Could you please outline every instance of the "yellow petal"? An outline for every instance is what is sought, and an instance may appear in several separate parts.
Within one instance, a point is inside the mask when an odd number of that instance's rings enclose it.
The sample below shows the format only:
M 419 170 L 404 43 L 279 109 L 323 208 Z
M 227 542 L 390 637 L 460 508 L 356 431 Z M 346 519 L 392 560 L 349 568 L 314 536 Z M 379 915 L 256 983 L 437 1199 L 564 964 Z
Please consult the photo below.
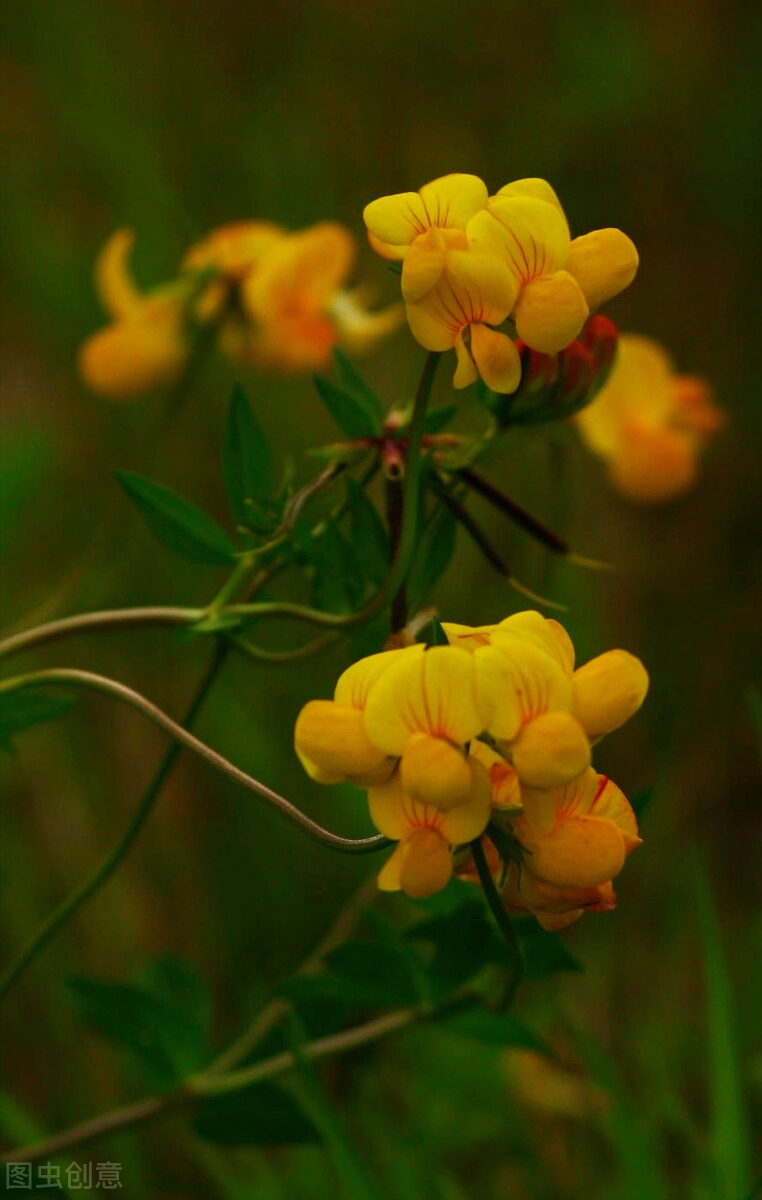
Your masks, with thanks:
M 337 681 L 334 693 L 334 699 L 338 704 L 351 706 L 358 709 L 364 709 L 371 689 L 384 672 L 404 656 L 410 657 L 422 654 L 426 648 L 422 643 L 402 649 L 389 650 L 365 657 L 359 660 L 344 671 Z
M 182 262 L 182 270 L 200 270 L 213 267 L 226 277 L 240 279 L 260 263 L 267 252 L 275 243 L 288 236 L 287 231 L 282 227 L 270 222 L 260 221 L 234 222 L 220 227 L 189 249 Z
M 536 834 L 549 834 L 558 821 L 577 815 L 582 816 L 590 815 L 598 795 L 603 777 L 598 776 L 594 769 L 590 767 L 570 781 L 550 788 L 522 785 L 523 816 Z
M 649 678 L 641 660 L 623 650 L 612 650 L 593 659 L 575 671 L 572 679 L 573 697 L 573 712 L 591 739 L 597 739 L 623 725 L 641 706 L 648 690 Z
M 148 312 L 145 318 L 118 322 L 95 334 L 81 348 L 78 361 L 79 371 L 84 381 L 93 391 L 115 400 L 127 399 L 158 387 L 169 385 L 179 377 L 187 361 L 189 346 L 181 331 L 179 311 L 164 318 L 160 315 L 154 320 Z
M 625 289 L 632 281 L 637 271 L 639 260 L 635 244 L 621 230 L 608 228 L 589 233 L 572 241 L 567 265 L 567 269 L 577 281 L 590 307 L 596 307 Z
M 432 228 L 414 240 L 404 259 L 401 280 L 401 287 L 403 298 L 410 303 L 420 300 L 437 282 L 445 266 L 447 251 L 454 249 L 467 250 L 468 246 L 465 232 L 461 230 L 441 230 L 437 228 Z
M 621 445 L 608 463 L 608 472 L 613 486 L 630 499 L 646 502 L 658 502 L 667 500 L 679 495 L 691 487 L 695 481 L 698 467 L 697 448 L 695 440 L 683 431 L 652 426 L 636 418 L 629 418 L 621 423 Z
M 394 840 L 399 840 L 406 836 L 415 826 L 411 818 L 411 808 L 405 804 L 405 797 L 402 790 L 400 774 L 397 770 L 385 784 L 368 788 L 368 800 L 371 819 L 375 827 L 385 836 Z
M 593 817 L 579 817 L 559 822 L 549 836 L 530 840 L 526 848 L 532 856 L 528 861 L 531 873 L 550 883 L 566 887 L 591 888 L 614 879 L 622 869 L 625 859 L 625 846 L 621 832 L 609 821 Z
M 497 196 L 504 197 L 522 196 L 542 200 L 555 206 L 563 213 L 562 207 L 554 190 L 547 181 L 539 178 L 525 178 L 508 184 L 499 190 Z
M 412 733 L 425 733 L 463 744 L 482 729 L 481 719 L 475 705 L 472 693 L 472 657 L 467 651 L 451 646 L 438 646 L 417 654 L 401 651 L 405 656 L 393 664 L 372 687 L 365 708 L 365 729 L 371 741 L 387 754 L 402 754 Z
M 455 323 L 436 301 L 436 297 L 432 300 L 430 293 L 423 300 L 406 306 L 406 316 L 412 334 L 422 347 L 430 351 L 443 352 L 455 346 L 463 326 Z
M 522 794 L 518 777 L 513 767 L 496 750 L 474 738 L 469 745 L 469 754 L 484 766 L 489 775 L 492 793 L 491 802 L 493 808 L 518 810 L 522 807 Z
M 444 838 L 433 829 L 424 828 L 415 831 L 402 845 L 402 857 L 399 881 L 402 889 L 410 898 L 421 899 L 440 891 L 446 886 L 452 875 L 452 858 L 448 844 Z
M 445 740 L 424 734 L 413 734 L 405 747 L 400 761 L 401 783 L 404 791 L 414 799 L 431 804 L 442 810 L 450 809 L 468 796 L 471 785 L 471 774 L 466 757 L 462 749 Z
M 516 737 L 522 724 L 552 710 L 570 711 L 571 705 L 571 683 L 566 673 L 556 660 L 533 644 L 515 636 L 494 634 L 499 643 L 474 650 L 476 696 L 484 721 L 484 728 L 498 739 L 512 739 Z
M 103 306 L 110 315 L 118 319 L 128 318 L 139 313 L 144 299 L 134 282 L 128 267 L 128 259 L 135 240 L 134 232 L 126 229 L 121 229 L 112 234 L 101 250 L 96 260 L 94 273 L 96 290 Z
M 371 352 L 392 333 L 396 331 L 405 321 L 404 305 L 395 304 L 378 311 L 369 311 L 357 303 L 352 292 L 337 292 L 331 298 L 326 308 L 327 314 L 336 327 L 339 343 L 344 350 L 353 355 L 361 356 Z
M 469 386 L 478 379 L 478 370 L 469 350 L 465 344 L 462 331 L 459 331 L 455 341 L 457 364 L 453 379 L 453 387 L 459 390 Z
M 491 200 L 487 209 L 476 214 L 468 224 L 467 231 L 469 243 L 473 250 L 498 256 L 508 265 L 519 285 L 524 285 L 533 280 L 565 268 L 571 243 L 565 217 L 558 205 L 528 196 L 510 195 Z
M 471 784 L 468 797 L 462 802 L 441 815 L 437 827 L 451 845 L 465 844 L 480 836 L 486 828 L 490 818 L 492 794 L 490 778 L 484 766 L 474 759 L 469 757 L 468 764 L 471 775 Z
M 522 288 L 514 313 L 517 335 L 531 348 L 546 354 L 554 354 L 565 348 L 577 337 L 589 313 L 589 307 L 577 281 L 566 271 L 561 270 L 535 279 Z
M 513 764 L 522 782 L 534 788 L 551 788 L 571 780 L 589 767 L 591 754 L 589 742 L 581 725 L 568 713 L 555 711 L 545 713 L 525 725 L 512 747 L 512 758 Z
M 616 784 L 604 776 L 599 776 L 597 792 L 591 810 L 591 815 L 609 820 L 615 825 L 625 837 L 626 847 L 628 851 L 641 843 L 639 836 L 636 816 L 626 797 Z
M 488 645 L 490 641 L 490 635 L 497 626 L 488 626 L 472 627 L 445 621 L 442 626 L 450 644 L 454 644 L 473 651 L 478 646 Z
M 386 756 L 369 741 L 364 728 L 362 714 L 359 710 L 330 701 L 314 700 L 305 705 L 297 718 L 294 734 L 295 749 L 301 760 L 311 763 L 323 776 L 332 776 L 336 780 L 369 772 L 380 766 Z
M 257 269 L 245 278 L 242 287 L 243 303 L 252 316 L 268 324 L 294 324 L 295 318 L 321 312 L 349 275 L 356 255 L 356 244 L 350 232 L 343 226 L 334 222 L 322 222 L 312 227 L 279 239 L 273 243 Z
M 364 221 L 373 238 L 391 247 L 402 247 L 411 244 L 416 238 L 431 228 L 463 228 L 470 217 L 487 203 L 487 190 L 482 181 L 473 175 L 453 174 L 432 181 L 417 192 L 409 192 L 380 198 L 367 205 L 363 213 Z
M 471 353 L 480 375 L 489 388 L 498 393 L 509 394 L 517 389 L 521 380 L 521 362 L 518 350 L 510 337 L 483 324 L 478 323 L 471 326 Z
M 377 877 L 377 884 L 380 891 L 389 892 L 401 891 L 401 872 L 404 855 L 403 845 L 399 845 L 394 850 Z
M 430 224 L 445 228 L 465 229 L 468 220 L 477 212 L 486 206 L 488 198 L 488 190 L 482 180 L 471 174 L 454 173 L 437 179 L 423 186 L 420 190 L 419 195 Z
M 559 662 L 567 673 L 572 671 L 574 663 L 574 647 L 566 630 L 556 621 L 545 617 L 535 610 L 529 610 L 524 612 L 513 614 L 499 623 L 494 629 L 492 640 L 493 644 L 500 644 L 506 634 L 515 635 L 531 640 L 537 647 L 544 650 Z

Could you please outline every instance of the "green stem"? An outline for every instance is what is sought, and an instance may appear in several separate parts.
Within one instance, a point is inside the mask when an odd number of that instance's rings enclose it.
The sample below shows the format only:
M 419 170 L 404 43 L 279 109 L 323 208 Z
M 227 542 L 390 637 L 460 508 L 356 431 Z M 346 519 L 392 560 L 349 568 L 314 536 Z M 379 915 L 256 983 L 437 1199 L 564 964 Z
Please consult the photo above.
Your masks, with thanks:
M 0 693 L 27 687 L 42 686 L 46 684 L 67 684 L 92 690 L 111 696 L 136 709 L 184 746 L 192 750 L 247 790 L 253 792 L 287 817 L 316 840 L 331 848 L 348 853 L 367 853 L 389 846 L 389 840 L 381 835 L 358 839 L 343 837 L 323 828 L 284 797 L 243 771 L 192 734 L 138 692 L 108 677 L 77 669 L 57 668 L 18 676 L 0 683 Z
M 351 614 L 333 614 L 289 602 L 231 605 L 225 610 L 231 614 L 252 617 L 285 617 L 335 629 L 346 629 L 365 623 L 384 609 L 393 598 L 404 581 L 409 571 L 416 543 L 417 525 L 421 470 L 421 444 L 427 405 L 440 354 L 431 351 L 427 356 L 415 398 L 407 445 L 405 487 L 399 543 L 387 578 L 375 596 L 359 610 Z
M 205 1096 L 223 1094 L 269 1079 L 293 1068 L 297 1064 L 292 1051 L 284 1051 L 247 1068 L 221 1075 L 208 1076 L 203 1072 L 193 1077 L 175 1091 L 159 1097 L 151 1097 L 83 1122 L 44 1141 L 9 1151 L 0 1161 L 11 1162 L 32 1162 L 53 1157 L 76 1146 L 80 1146 L 108 1133 L 136 1127 L 179 1108 L 196 1102 Z M 385 1015 L 360 1026 L 318 1039 L 302 1048 L 302 1054 L 314 1060 L 376 1041 L 410 1024 L 423 1014 L 421 1008 L 413 1007 Z
M 477 870 L 489 907 L 506 943 L 511 977 L 506 998 L 506 1008 L 510 1005 L 524 974 L 524 960 L 522 950 L 513 924 L 496 887 L 479 837 L 470 843 L 472 853 Z
M 119 627 L 131 628 L 143 626 L 191 626 L 203 619 L 206 610 L 198 608 L 157 607 L 136 607 L 136 608 L 108 610 L 86 613 L 64 618 L 25 630 L 0 642 L 0 659 L 71 634 L 86 633 L 113 629 Z
M 56 935 L 62 927 L 112 875 L 125 857 L 143 827 L 182 748 L 180 742 L 176 742 L 167 752 L 119 841 L 83 883 L 71 893 L 43 924 L 28 944 L 14 960 L 0 980 L 0 1001 L 4 998 L 28 967 Z M 220 644 L 204 674 L 184 718 L 183 725 L 192 725 L 229 651 L 227 645 Z

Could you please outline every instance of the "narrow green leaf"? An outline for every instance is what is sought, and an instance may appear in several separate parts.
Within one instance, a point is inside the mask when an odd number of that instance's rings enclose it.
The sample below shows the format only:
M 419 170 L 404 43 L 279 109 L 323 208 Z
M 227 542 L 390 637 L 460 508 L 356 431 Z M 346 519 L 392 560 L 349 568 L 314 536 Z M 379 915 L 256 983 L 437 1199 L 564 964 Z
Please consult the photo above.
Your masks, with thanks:
M 118 470 L 114 473 L 120 484 L 139 509 L 150 530 L 158 541 L 184 558 L 209 564 L 227 564 L 234 561 L 237 553 L 234 543 L 213 519 L 194 504 L 170 489 L 135 473 Z
M 116 1045 L 131 1052 L 141 1063 L 148 1076 L 157 1087 L 169 1087 L 200 1068 L 207 1059 L 208 1049 L 205 1033 L 191 1014 L 175 1004 L 170 1003 L 138 984 L 86 977 L 68 979 L 68 985 L 84 1019 L 90 1027 Z
M 449 509 L 439 505 L 427 523 L 419 544 L 416 561 L 409 578 L 408 587 L 411 604 L 419 604 L 427 598 L 449 565 L 455 549 L 457 526 L 456 519 Z
M 376 436 L 380 431 L 381 425 L 368 410 L 367 405 L 354 394 L 335 384 L 320 375 L 314 375 L 314 384 L 323 403 L 334 420 L 346 436 L 352 439 L 358 439 Z
M 39 688 L 19 688 L 15 690 L 0 693 L 0 748 L 10 752 L 14 750 L 13 737 L 34 725 L 54 720 L 68 712 L 76 703 L 76 697 L 72 694 L 58 690 L 52 691 Z
M 500 1013 L 481 1008 L 476 1008 L 456 1013 L 445 1021 L 445 1028 L 462 1036 L 491 1046 L 512 1046 L 531 1049 L 544 1054 L 549 1054 L 547 1046 L 525 1025 L 509 1013 Z
M 237 383 L 233 388 L 229 405 L 223 447 L 223 471 L 226 488 L 232 511 L 236 520 L 244 524 L 251 522 L 255 513 L 248 501 L 265 499 L 271 495 L 272 483 L 272 470 L 268 444 L 243 387 Z
M 275 1084 L 267 1081 L 231 1092 L 203 1098 L 192 1123 L 196 1133 L 206 1140 L 223 1145 L 270 1146 L 321 1142 L 321 1135 L 314 1122 L 290 1094 Z
M 710 1144 L 713 1159 L 716 1200 L 746 1196 L 751 1186 L 751 1150 L 739 1055 L 739 1042 L 730 977 L 722 946 L 721 931 L 707 870 L 700 856 L 696 853 L 694 863 L 694 880 L 696 903 L 703 953 L 706 996 L 711 1120 Z
M 357 561 L 369 579 L 378 586 L 384 581 L 389 570 L 390 558 L 389 538 L 383 521 L 361 485 L 352 476 L 346 476 L 347 497 L 350 513 L 350 538 Z
M 384 410 L 377 393 L 367 382 L 356 367 L 339 348 L 335 347 L 333 351 L 334 360 L 340 385 L 343 390 L 352 395 L 364 406 L 366 411 L 373 421 L 376 433 L 380 433 L 382 429 L 384 420 Z

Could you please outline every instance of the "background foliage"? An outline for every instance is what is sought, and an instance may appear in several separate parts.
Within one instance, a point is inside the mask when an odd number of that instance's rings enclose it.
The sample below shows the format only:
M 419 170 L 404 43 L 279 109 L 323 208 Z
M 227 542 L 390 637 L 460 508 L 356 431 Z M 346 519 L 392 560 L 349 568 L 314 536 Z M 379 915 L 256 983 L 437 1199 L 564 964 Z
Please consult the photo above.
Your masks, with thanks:
M 716 1164 L 732 1162 L 743 1130 L 720 1117 L 739 1097 L 724 1067 L 737 1063 L 746 1120 L 760 1115 L 762 1055 L 753 1020 L 762 946 L 758 868 L 760 773 L 747 692 L 760 675 L 761 412 L 758 380 L 759 14 L 742 2 L 464 4 L 456 1 L 190 4 L 181 0 L 48 0 L 35 6 L 12 1 L 4 6 L 2 79 L 3 239 L 2 605 L 5 624 L 29 623 L 60 589 L 62 611 L 131 604 L 204 602 L 224 573 L 163 555 L 136 517 L 117 546 L 102 547 L 86 571 L 73 568 L 116 484 L 112 469 L 146 471 L 227 520 L 218 459 L 232 374 L 220 361 L 209 368 L 153 464 L 146 461 L 143 430 L 156 414 L 155 400 L 114 407 L 86 393 L 75 373 L 76 348 L 101 320 L 91 283 L 92 257 L 114 226 L 137 229 L 136 271 L 146 285 L 170 276 L 185 247 L 211 226 L 252 215 L 296 226 L 336 217 L 362 235 L 361 208 L 370 199 L 459 169 L 480 174 L 494 187 L 527 174 L 551 179 L 577 232 L 613 223 L 631 234 L 642 255 L 637 283 L 607 310 L 622 327 L 652 334 L 671 347 L 682 369 L 709 377 L 730 417 L 694 494 L 661 508 L 641 511 L 615 497 L 569 431 L 517 431 L 487 463 L 490 475 L 584 553 L 616 564 L 610 576 L 559 564 L 487 509 L 475 508 L 525 584 L 570 606 L 565 621 L 583 659 L 612 645 L 627 646 L 650 666 L 653 690 L 641 715 L 598 753 L 597 764 L 633 795 L 655 788 L 642 821 L 646 841 L 621 882 L 619 912 L 582 921 L 564 939 L 586 970 L 525 985 L 517 1013 L 561 1053 L 590 1072 L 614 1097 L 606 1114 L 579 1119 L 538 1114 L 516 1105 L 498 1051 L 428 1027 L 331 1065 L 325 1078 L 340 1122 L 387 1195 L 459 1197 L 726 1197 Z M 216 1045 L 313 944 L 374 861 L 332 858 L 206 768 L 184 756 L 128 864 L 35 967 L 8 1010 L 8 1075 L 18 1099 L 0 1106 L 0 1125 L 11 1142 L 63 1126 L 146 1090 L 134 1064 L 81 1027 L 81 1006 L 98 998 L 72 975 L 127 984 L 155 955 L 173 953 L 208 980 Z M 163 748 L 163 736 L 132 713 L 89 698 L 59 722 L 20 734 L 18 756 L 5 766 L 3 895 L 8 948 L 19 946 L 121 831 Z M 351 788 L 320 789 L 307 781 L 290 751 L 294 715 L 308 698 L 324 694 L 359 647 L 350 638 L 310 664 L 270 669 L 232 658 L 197 728 L 209 743 L 338 830 L 367 833 L 365 809 Z M 351 1195 L 351 1166 L 314 1144 L 284 1151 L 214 1149 L 173 1122 L 104 1144 L 103 1155 L 123 1162 L 128 1196 L 334 1196 L 337 1172 Z M 181 712 L 200 672 L 207 645 L 139 631 L 51 645 L 28 664 L 82 666 L 121 678 L 173 713 Z M 337 434 L 306 380 L 245 379 L 277 461 Z M 446 617 L 477 624 L 526 607 L 463 540 L 437 596 Z M 390 402 L 410 398 L 422 354 L 404 331 L 367 365 L 367 376 Z M 707 858 L 719 928 L 694 881 L 693 846 Z M 397 282 L 365 247 L 361 268 L 388 300 Z M 442 372 L 434 398 L 450 399 Z M 194 1053 L 192 1029 L 177 1044 Z

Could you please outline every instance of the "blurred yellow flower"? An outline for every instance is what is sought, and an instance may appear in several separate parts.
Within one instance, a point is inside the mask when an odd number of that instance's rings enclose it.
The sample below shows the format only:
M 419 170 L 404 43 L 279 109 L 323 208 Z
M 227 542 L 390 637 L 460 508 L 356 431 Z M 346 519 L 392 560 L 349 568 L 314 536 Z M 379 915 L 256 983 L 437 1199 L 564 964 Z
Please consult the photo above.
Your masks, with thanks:
M 621 334 L 616 362 L 608 381 L 593 402 L 573 417 L 585 444 L 606 463 L 608 476 L 616 489 L 631 499 L 646 502 L 657 502 L 669 499 L 687 490 L 696 479 L 700 454 L 706 442 L 723 424 L 723 413 L 714 405 L 708 385 L 696 377 L 678 375 L 668 354 L 657 342 L 639 335 Z
M 190 249 L 183 260 L 179 277 L 164 288 L 141 295 L 129 273 L 127 260 L 134 238 L 130 231 L 119 231 L 107 242 L 96 263 L 97 292 L 114 323 L 87 340 L 80 353 L 80 372 L 92 389 L 114 398 L 124 398 L 177 379 L 188 362 L 195 336 L 206 326 L 213 326 L 220 349 L 234 360 L 269 369 L 300 372 L 327 366 L 332 348 L 337 344 L 354 354 L 366 353 L 404 321 L 401 304 L 376 312 L 366 311 L 364 290 L 344 288 L 356 258 L 356 241 L 342 225 L 328 221 L 294 234 L 270 222 L 250 221 L 222 226 Z
M 399 844 L 379 874 L 378 887 L 385 891 L 402 890 L 413 898 L 423 898 L 445 887 L 453 873 L 452 847 L 470 842 L 485 830 L 490 816 L 490 785 L 485 771 L 474 772 L 474 785 L 465 800 L 446 811 L 432 805 L 417 801 L 405 792 L 400 771 L 396 772 L 384 786 L 370 788 L 368 795 L 371 819 L 379 831 Z

